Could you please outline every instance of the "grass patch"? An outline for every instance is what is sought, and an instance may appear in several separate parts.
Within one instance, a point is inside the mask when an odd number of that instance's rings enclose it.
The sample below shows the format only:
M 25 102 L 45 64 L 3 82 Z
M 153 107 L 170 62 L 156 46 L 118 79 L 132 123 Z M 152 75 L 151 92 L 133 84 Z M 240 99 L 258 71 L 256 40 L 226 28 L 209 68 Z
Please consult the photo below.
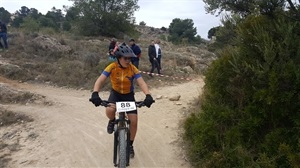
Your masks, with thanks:
M 26 115 L 13 112 L 0 108 L 0 127 L 2 126 L 6 126 L 18 123 L 31 122 L 34 120 L 30 117 Z
M 29 102 L 33 102 L 38 99 L 43 98 L 39 96 L 29 92 L 18 91 L 11 88 L 7 86 L 3 85 L 0 84 L 0 102 L 3 103 L 18 103 L 25 104 Z

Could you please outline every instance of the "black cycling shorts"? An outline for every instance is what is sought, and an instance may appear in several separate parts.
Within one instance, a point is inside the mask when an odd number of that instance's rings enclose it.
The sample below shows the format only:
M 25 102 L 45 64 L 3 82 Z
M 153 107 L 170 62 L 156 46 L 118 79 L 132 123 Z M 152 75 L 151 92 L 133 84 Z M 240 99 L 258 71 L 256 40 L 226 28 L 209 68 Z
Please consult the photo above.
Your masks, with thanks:
M 133 92 L 126 94 L 121 94 L 115 91 L 116 90 L 111 90 L 110 95 L 108 99 L 108 101 L 112 102 L 127 101 L 135 101 L 134 92 Z M 137 110 L 132 111 L 126 112 L 128 114 L 137 114 Z

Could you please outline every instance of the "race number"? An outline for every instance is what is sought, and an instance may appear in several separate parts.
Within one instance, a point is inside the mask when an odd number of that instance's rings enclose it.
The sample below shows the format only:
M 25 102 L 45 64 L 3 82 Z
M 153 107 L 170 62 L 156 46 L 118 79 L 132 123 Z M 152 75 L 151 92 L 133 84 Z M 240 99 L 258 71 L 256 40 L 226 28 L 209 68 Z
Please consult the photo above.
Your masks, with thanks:
M 135 102 L 116 102 L 116 112 L 126 112 L 136 110 L 136 106 Z

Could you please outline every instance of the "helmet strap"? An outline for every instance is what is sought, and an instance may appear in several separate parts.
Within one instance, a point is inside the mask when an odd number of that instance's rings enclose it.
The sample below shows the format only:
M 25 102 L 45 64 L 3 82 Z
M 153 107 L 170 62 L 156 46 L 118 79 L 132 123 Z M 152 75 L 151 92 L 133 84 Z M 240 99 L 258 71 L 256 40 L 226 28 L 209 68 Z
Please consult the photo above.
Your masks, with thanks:
M 118 59 L 117 60 L 119 65 L 122 69 L 126 69 L 126 68 L 122 66 L 119 60 L 121 57 Z

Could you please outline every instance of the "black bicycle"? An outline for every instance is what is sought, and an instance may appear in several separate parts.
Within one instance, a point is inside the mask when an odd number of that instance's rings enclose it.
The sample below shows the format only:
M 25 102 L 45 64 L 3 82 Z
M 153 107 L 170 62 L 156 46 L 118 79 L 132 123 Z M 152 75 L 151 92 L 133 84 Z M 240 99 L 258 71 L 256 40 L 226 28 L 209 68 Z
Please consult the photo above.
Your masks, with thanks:
M 141 107 L 145 106 L 143 102 L 144 101 L 128 102 L 111 102 L 106 100 L 102 100 L 101 106 L 108 107 L 114 105 L 116 105 L 116 110 L 118 114 L 118 119 L 117 117 L 114 123 L 114 143 L 113 158 L 113 162 L 115 167 L 126 168 L 124 167 L 129 166 L 130 160 L 130 156 L 129 158 L 130 152 L 129 148 L 130 146 L 130 122 L 127 118 L 126 115 L 126 111 L 131 111 L 136 109 L 136 107 Z

